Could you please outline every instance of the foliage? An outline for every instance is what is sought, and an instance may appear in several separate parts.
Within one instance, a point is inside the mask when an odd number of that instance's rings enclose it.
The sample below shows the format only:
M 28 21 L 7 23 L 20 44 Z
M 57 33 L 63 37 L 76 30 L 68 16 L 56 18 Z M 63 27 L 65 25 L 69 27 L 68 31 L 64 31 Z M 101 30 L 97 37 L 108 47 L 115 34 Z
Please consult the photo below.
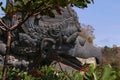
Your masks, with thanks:
M 95 69 L 94 66 L 92 64 L 89 66 L 89 70 L 87 71 L 83 74 L 82 75 L 80 71 L 78 71 L 70 72 L 58 70 L 52 66 L 44 66 L 41 68 L 28 71 L 21 71 L 18 69 L 13 68 L 9 68 L 7 75 L 7 80 L 23 80 L 21 79 L 26 80 L 119 80 L 120 78 L 120 68 L 116 67 L 117 68 L 112 67 L 109 65 L 103 66 L 105 67 L 99 66 L 98 65 Z M 1 71 L 0 74 L 1 76 Z
M 7 75 L 6 80 L 23 80 L 21 79 L 28 80 L 35 80 L 35 78 L 30 75 L 28 75 L 28 73 L 24 71 L 20 71 L 19 69 L 13 68 L 9 68 L 7 72 Z M 2 72 L 2 70 L 0 74 L 1 76 Z M 1 77 L 0 76 L 0 78 L 1 78 Z
M 48 15 L 52 17 L 55 15 L 52 13 L 52 10 L 56 10 L 60 15 L 61 13 L 60 7 L 65 7 L 69 4 L 71 4 L 71 6 L 75 6 L 81 8 L 86 8 L 88 4 L 92 3 L 94 1 L 92 0 L 17 0 L 13 3 L 12 1 L 11 3 L 6 5 L 6 7 L 2 7 L 1 5 L 3 4 L 1 2 L 0 5 L 2 9 L 5 13 L 7 15 L 14 14 L 18 12 L 21 12 L 23 16 L 27 15 L 36 14 Z
M 88 80 L 116 80 L 116 75 L 114 71 L 113 71 L 111 66 L 109 65 L 107 65 L 103 68 L 99 68 L 101 67 L 94 69 L 91 67 L 89 71 L 85 73 L 85 79 Z
M 102 66 L 98 66 L 94 69 L 93 65 L 90 65 L 90 69 L 86 72 L 85 71 L 84 79 L 87 80 L 119 80 L 120 76 L 119 77 L 120 73 L 119 74 L 120 70 L 120 69 L 118 70 L 116 70 L 109 65 Z

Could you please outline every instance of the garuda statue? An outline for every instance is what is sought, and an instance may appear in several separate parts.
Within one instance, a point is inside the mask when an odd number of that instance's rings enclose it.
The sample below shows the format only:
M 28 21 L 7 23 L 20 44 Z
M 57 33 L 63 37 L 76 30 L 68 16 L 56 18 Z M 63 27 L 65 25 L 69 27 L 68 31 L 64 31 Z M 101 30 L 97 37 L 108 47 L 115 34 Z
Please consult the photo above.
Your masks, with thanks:
M 35 65 L 38 66 L 46 64 L 49 64 L 54 60 L 60 61 L 69 65 L 77 69 L 77 68 L 81 67 L 81 62 L 80 62 L 74 57 L 81 57 L 80 55 L 82 52 L 82 55 L 85 55 L 85 58 L 91 57 L 95 57 L 100 63 L 101 57 L 98 53 L 98 55 L 94 54 L 90 55 L 89 53 L 85 54 L 84 54 L 84 50 L 83 52 L 79 51 L 79 48 L 84 47 L 86 40 L 80 36 L 81 31 L 80 29 L 81 27 L 79 21 L 78 23 L 78 18 L 76 12 L 69 6 L 65 8 L 61 8 L 61 11 L 62 15 L 59 14 L 55 11 L 53 11 L 55 15 L 55 18 L 52 18 L 48 16 L 44 16 L 40 15 L 30 17 L 22 26 L 12 32 L 12 36 L 11 51 L 10 49 L 11 53 L 12 60 L 8 61 L 10 63 L 13 65 L 17 65 L 30 66 L 30 67 Z M 0 40 L 1 38 L 0 47 L 0 52 L 4 57 L 5 51 L 5 43 L 4 45 L 5 39 L 4 32 L 1 31 Z M 2 20 L 5 22 L 6 20 L 3 16 Z M 82 47 L 77 48 L 76 45 Z M 75 63 L 76 64 L 71 64 L 71 63 Z M 3 47 L 4 49 L 4 50 L 2 49 Z M 86 55 L 89 54 L 88 56 Z M 84 56 L 83 57 L 84 59 Z M 14 60 L 15 59 L 17 60 Z

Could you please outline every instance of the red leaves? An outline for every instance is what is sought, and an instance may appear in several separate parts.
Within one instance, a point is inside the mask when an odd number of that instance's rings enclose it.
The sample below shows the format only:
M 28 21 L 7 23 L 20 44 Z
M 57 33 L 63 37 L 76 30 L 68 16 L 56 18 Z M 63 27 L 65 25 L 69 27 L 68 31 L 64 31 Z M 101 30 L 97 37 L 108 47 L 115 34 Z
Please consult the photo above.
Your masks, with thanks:
M 81 71 L 79 72 L 84 71 L 88 71 L 89 69 L 88 65 L 87 67 L 83 68 L 81 68 L 77 71 Z
M 61 15 L 61 13 L 62 15 L 61 10 L 59 6 L 56 6 L 55 8 L 57 12 L 57 13 Z
M 39 73 L 38 72 L 37 70 L 32 70 L 31 72 L 30 70 L 30 75 L 35 76 Z
M 22 76 L 19 75 L 15 77 L 14 80 L 22 80 Z
M 44 75 L 44 73 L 38 70 L 31 70 L 30 72 L 29 70 L 29 74 L 33 76 L 34 77 L 43 77 Z
M 89 69 L 88 65 L 85 69 L 85 71 L 88 71 Z
M 77 71 L 81 71 L 80 72 L 85 70 L 83 69 L 85 68 L 81 68 Z

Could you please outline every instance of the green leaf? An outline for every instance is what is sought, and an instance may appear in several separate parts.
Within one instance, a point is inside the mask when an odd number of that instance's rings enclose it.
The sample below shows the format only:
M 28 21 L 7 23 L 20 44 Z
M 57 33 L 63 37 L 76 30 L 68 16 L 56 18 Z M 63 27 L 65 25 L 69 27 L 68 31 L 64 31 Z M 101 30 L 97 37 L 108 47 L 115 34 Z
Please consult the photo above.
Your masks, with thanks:
M 102 80 L 109 80 L 110 77 L 112 72 L 112 67 L 110 65 L 106 65 L 108 66 L 105 66 L 102 73 L 103 75 L 102 76 Z
M 86 0 L 87 3 L 91 3 L 91 0 Z
M 22 7 L 22 2 L 18 1 L 17 1 L 13 4 L 15 7 L 19 7 L 17 6 Z M 24 0 L 24 1 L 25 1 L 26 0 Z
M 6 8 L 2 7 L 1 8 L 3 12 L 6 12 Z
M 2 6 L 2 4 L 4 3 L 0 2 L 0 6 Z
M 31 0 L 23 0 L 23 1 L 25 5 Z
M 98 80 L 98 78 L 96 74 L 94 73 L 93 72 L 94 80 Z

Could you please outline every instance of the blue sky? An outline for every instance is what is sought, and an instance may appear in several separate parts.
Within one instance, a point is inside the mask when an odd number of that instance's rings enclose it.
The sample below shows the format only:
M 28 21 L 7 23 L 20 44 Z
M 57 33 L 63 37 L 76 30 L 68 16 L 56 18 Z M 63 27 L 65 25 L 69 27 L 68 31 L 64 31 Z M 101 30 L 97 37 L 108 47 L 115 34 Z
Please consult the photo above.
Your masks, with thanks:
M 87 7 L 89 8 L 84 9 L 74 8 L 78 15 L 78 16 L 80 23 L 83 23 L 84 24 L 93 26 L 95 30 L 94 32 L 96 39 L 94 40 L 94 44 L 98 45 L 99 46 L 103 46 L 107 45 L 108 46 L 112 46 L 113 44 L 118 45 L 120 45 L 120 35 L 119 37 L 120 31 L 120 5 L 119 7 L 120 3 L 120 0 L 94 0 L 94 4 L 91 4 Z M 0 10 L 0 16 L 3 16 L 1 15 L 2 13 Z M 0 0 L 1 1 L 7 1 L 5 0 Z M 5 2 L 4 3 L 5 5 Z
M 95 3 L 93 4 L 91 4 L 87 7 L 89 8 L 83 9 L 74 8 L 78 15 L 80 23 L 88 24 L 94 27 L 95 31 L 94 32 L 96 39 L 94 40 L 94 44 L 96 44 L 100 46 L 106 46 L 104 45 L 111 46 L 114 44 L 119 46 L 120 44 L 120 35 L 119 37 L 120 33 L 120 0 L 94 0 Z
M 1 11 L 1 7 L 0 10 L 0 19 L 3 15 L 4 17 L 4 13 Z M 5 1 L 7 0 L 0 0 L 0 2 L 3 2 L 3 6 L 5 6 L 6 2 Z

